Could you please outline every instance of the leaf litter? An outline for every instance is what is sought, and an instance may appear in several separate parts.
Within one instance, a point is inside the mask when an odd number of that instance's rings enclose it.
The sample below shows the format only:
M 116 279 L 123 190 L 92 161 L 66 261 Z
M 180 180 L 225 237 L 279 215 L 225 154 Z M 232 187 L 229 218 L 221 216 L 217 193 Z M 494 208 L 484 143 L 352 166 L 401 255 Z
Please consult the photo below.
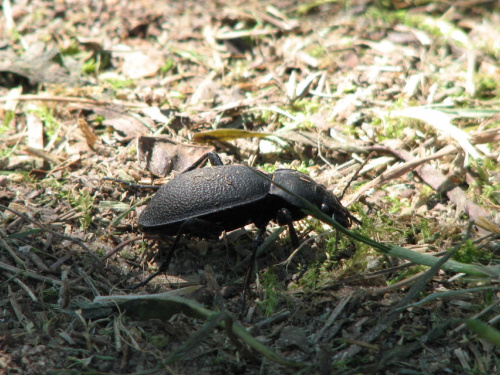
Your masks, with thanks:
M 127 2 L 3 2 L 0 65 L 0 266 L 3 291 L 0 295 L 0 368 L 9 373 L 130 373 L 146 371 L 162 373 L 293 373 L 300 369 L 317 373 L 497 373 L 497 341 L 500 180 L 499 68 L 498 24 L 500 9 L 495 1 L 457 3 L 397 1 L 311 2 L 155 2 L 136 0 Z M 271 171 L 282 167 L 300 169 L 338 194 L 351 182 L 343 201 L 363 223 L 350 237 L 340 235 L 311 218 L 295 224 L 305 245 L 301 251 L 310 268 L 301 280 L 293 280 L 300 268 L 294 257 L 287 267 L 282 265 L 291 253 L 285 235 L 270 226 L 268 233 L 279 240 L 267 242 L 258 263 L 258 277 L 252 287 L 244 317 L 239 316 L 242 279 L 246 273 L 254 229 L 250 227 L 225 234 L 219 239 L 184 238 L 169 269 L 136 295 L 128 289 L 158 268 L 157 255 L 170 247 L 169 238 L 143 239 L 138 231 L 136 211 L 152 193 L 102 179 L 117 178 L 148 184 L 182 171 L 208 150 L 216 150 L 226 163 L 246 163 Z M 371 160 L 359 170 L 370 153 Z

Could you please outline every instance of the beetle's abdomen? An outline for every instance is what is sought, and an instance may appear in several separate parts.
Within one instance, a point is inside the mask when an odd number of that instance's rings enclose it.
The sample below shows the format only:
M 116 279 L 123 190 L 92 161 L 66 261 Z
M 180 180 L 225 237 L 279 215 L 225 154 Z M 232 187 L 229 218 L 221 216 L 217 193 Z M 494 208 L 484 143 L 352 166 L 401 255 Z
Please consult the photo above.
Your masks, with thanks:
M 232 227 L 238 228 L 253 220 L 258 213 L 246 212 L 248 207 L 260 209 L 260 205 L 254 202 L 263 202 L 270 189 L 270 182 L 252 171 L 248 167 L 240 165 L 225 165 L 197 169 L 178 176 L 161 187 L 139 217 L 139 225 L 145 230 L 165 229 L 165 233 L 173 234 L 181 223 L 192 218 L 197 218 L 221 224 L 226 230 Z M 240 209 L 242 214 L 237 214 Z

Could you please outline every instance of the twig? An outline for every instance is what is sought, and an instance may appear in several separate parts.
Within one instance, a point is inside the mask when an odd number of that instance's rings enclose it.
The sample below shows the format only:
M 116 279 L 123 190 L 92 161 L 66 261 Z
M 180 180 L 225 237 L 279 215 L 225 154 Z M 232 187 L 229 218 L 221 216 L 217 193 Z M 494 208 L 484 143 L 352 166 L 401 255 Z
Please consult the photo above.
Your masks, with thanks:
M 345 193 L 354 180 L 356 179 L 360 172 L 371 158 L 373 156 L 374 152 L 371 152 L 365 159 L 355 172 L 351 177 L 348 182 L 345 186 L 338 198 L 340 199 L 338 200 L 342 200 L 345 194 Z
M 0 230 L 0 246 L 6 249 L 17 264 L 22 267 L 26 269 L 27 268 L 23 260 L 19 258 L 15 252 L 10 246 L 3 238 L 5 235 L 1 229 Z
M 76 267 L 76 269 L 77 273 L 81 276 L 92 291 L 94 294 L 94 296 L 99 296 L 101 295 L 99 291 L 97 290 L 89 276 L 79 267 Z
M 476 204 L 469 199 L 467 197 L 460 187 L 459 187 L 448 178 L 438 171 L 433 167 L 429 165 L 423 165 L 418 168 L 415 168 L 419 165 L 415 165 L 414 168 L 416 173 L 428 184 L 439 193 L 445 193 L 448 198 L 454 203 L 456 204 L 457 208 L 468 215 L 472 219 L 476 221 L 482 217 L 484 217 L 483 221 L 487 221 L 489 214 L 484 208 Z M 392 153 L 398 157 L 406 161 L 403 166 L 415 163 L 422 164 L 421 161 L 425 161 L 442 156 L 447 153 L 453 152 L 456 147 L 452 145 L 448 145 L 434 154 L 426 158 L 418 159 L 414 159 L 410 153 L 406 151 L 387 148 L 385 150 Z
M 126 103 L 122 102 L 102 101 L 98 101 L 90 99 L 77 97 L 65 96 L 44 95 L 44 96 L 32 94 L 28 94 L 24 95 L 20 95 L 16 97 L 10 97 L 8 96 L 0 97 L 0 102 L 17 101 L 46 101 L 69 102 L 85 104 L 89 104 L 98 106 L 121 105 L 121 106 L 125 105 L 131 107 L 144 108 L 148 106 L 144 103 Z
M 409 172 L 414 170 L 419 166 L 429 161 L 440 158 L 457 150 L 457 148 L 453 145 L 448 145 L 439 151 L 429 156 L 417 159 L 412 159 L 408 156 L 405 163 L 401 165 L 395 166 L 389 170 L 386 171 L 371 181 L 361 187 L 357 192 L 346 199 L 345 206 L 347 207 L 356 201 L 367 191 L 372 188 L 380 186 Z M 386 147 L 380 147 L 374 146 L 369 149 L 376 151 L 379 150 L 392 152 L 403 159 L 400 152 L 399 154 L 395 151 Z
M 21 288 L 25 290 L 25 291 L 32 300 L 34 302 L 38 302 L 38 299 L 30 288 L 18 278 L 16 277 L 13 278 L 13 279 Z
M 372 293 L 377 294 L 384 294 L 392 290 L 399 290 L 403 287 L 414 282 L 416 280 L 420 278 L 425 272 L 426 271 L 423 271 L 418 273 L 400 281 L 390 285 L 383 287 L 377 288 L 371 291 Z M 408 263 L 407 266 L 412 264 Z

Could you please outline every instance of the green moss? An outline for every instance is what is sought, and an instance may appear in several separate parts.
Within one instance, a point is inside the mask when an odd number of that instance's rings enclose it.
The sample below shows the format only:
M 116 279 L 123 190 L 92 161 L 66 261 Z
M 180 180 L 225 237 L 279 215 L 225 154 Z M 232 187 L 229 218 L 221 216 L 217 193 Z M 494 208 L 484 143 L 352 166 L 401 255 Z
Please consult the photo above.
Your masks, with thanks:
M 422 198 L 429 198 L 435 194 L 435 190 L 431 187 L 428 185 L 421 185 L 421 186 L 419 189 L 419 196 Z
M 10 125 L 11 121 L 15 118 L 15 113 L 12 111 L 6 111 L 3 123 L 0 127 L 0 136 L 12 130 Z M 6 157 L 10 155 L 16 147 L 15 143 L 12 147 L 8 147 L 6 146 L 0 147 L 0 158 Z M 0 142 L 3 142 L 1 138 L 0 137 Z
M 476 97 L 484 99 L 491 99 L 500 97 L 500 85 L 497 79 L 493 75 L 488 75 L 478 74 L 476 77 Z
M 482 160 L 483 164 L 486 169 L 490 171 L 494 171 L 498 172 L 499 170 L 499 165 L 492 159 L 488 157 L 484 157 Z
M 483 188 L 483 192 L 482 196 L 483 196 L 485 201 L 495 200 L 498 203 L 500 203 L 498 192 L 500 192 L 500 183 L 496 183 L 498 184 L 484 186 Z
M 136 86 L 136 82 L 132 79 L 128 79 L 117 77 L 109 77 L 104 79 L 104 81 L 110 84 L 114 90 L 116 90 L 126 88 L 132 88 Z
M 169 336 L 167 335 L 161 334 L 158 334 L 154 335 L 150 335 L 149 340 L 153 346 L 159 349 L 166 348 L 170 342 Z
M 493 255 L 489 252 L 481 250 L 477 248 L 472 240 L 467 240 L 461 248 L 456 251 L 453 257 L 456 260 L 463 263 L 477 263 L 477 262 L 491 259 Z
M 97 69 L 97 65 L 96 61 L 92 60 L 88 60 L 82 64 L 82 72 L 86 74 L 91 74 L 96 73 Z
M 97 248 L 95 251 L 96 255 L 100 257 L 106 255 L 106 249 L 102 248 Z
M 105 119 L 104 117 L 100 115 L 96 115 L 93 120 L 93 123 L 97 125 L 98 126 L 102 126 Z
M 294 101 L 294 102 L 291 108 L 292 112 L 295 116 L 302 114 L 306 119 L 313 114 L 318 112 L 321 107 L 321 103 L 316 100 L 311 100 L 311 98 L 305 98 Z
M 29 111 L 31 113 L 37 116 L 44 124 L 44 131 L 47 136 L 51 138 L 55 135 L 58 130 L 60 126 L 59 121 L 55 118 L 54 114 L 54 110 L 45 106 L 40 106 Z M 59 139 L 59 135 L 56 140 L 57 142 Z
M 324 47 L 319 45 L 316 45 L 306 50 L 308 51 L 305 51 L 311 56 L 317 58 L 321 58 L 325 56 L 326 55 L 326 51 Z
M 259 169 L 268 173 L 273 174 L 275 172 L 276 168 L 276 166 L 274 164 L 266 163 L 265 164 L 259 167 Z
M 81 188 L 77 193 L 69 191 L 68 198 L 71 205 L 76 210 L 82 214 L 82 215 L 79 219 L 82 231 L 88 230 L 92 220 L 92 214 L 94 203 L 95 197 L 90 195 L 88 191 Z
M 400 139 L 404 136 L 406 127 L 409 127 L 409 120 L 400 118 L 389 118 L 381 124 L 382 126 L 378 126 L 379 132 L 377 136 L 379 142 L 389 139 Z
M 407 200 L 403 200 L 399 197 L 384 196 L 384 200 L 386 204 L 387 202 L 388 206 L 385 211 L 391 213 L 389 214 L 394 214 L 400 212 L 402 208 L 409 207 L 409 203 Z
M 406 19 L 407 11 L 403 10 L 397 11 L 387 11 L 387 9 L 382 9 L 378 7 L 370 7 L 366 13 L 367 19 L 375 22 L 370 22 L 370 24 L 377 24 L 382 22 L 390 24 L 396 22 L 400 22 Z
M 279 282 L 278 278 L 271 267 L 261 275 L 261 284 L 264 291 L 264 296 L 263 300 L 258 304 L 263 310 L 266 317 L 270 316 L 274 313 L 275 309 L 278 304 L 283 298 L 282 292 L 283 286 L 278 284 Z
M 64 56 L 72 56 L 76 55 L 81 52 L 80 49 L 79 45 L 76 39 L 71 40 L 71 44 L 65 48 L 61 48 L 60 51 L 60 53 Z
M 166 73 L 174 69 L 175 65 L 175 61 L 173 59 L 169 58 L 169 60 L 168 58 L 160 69 L 161 74 L 162 73 Z
M 486 157 L 481 160 L 471 160 L 471 168 L 476 172 L 477 176 L 469 186 L 468 191 L 468 195 L 475 198 L 479 202 L 488 206 L 490 205 L 492 200 L 496 200 L 496 192 L 500 191 L 500 183 L 492 183 L 494 180 L 493 176 L 498 173 L 500 168 L 494 161 Z
M 308 290 L 311 290 L 315 288 L 320 279 L 320 275 L 324 272 L 325 267 L 321 267 L 324 265 L 319 263 L 314 265 L 309 265 L 309 267 L 300 280 L 300 285 L 304 288 Z
M 431 227 L 429 222 L 427 219 L 423 218 L 418 222 L 418 227 L 419 233 L 422 239 L 418 242 L 422 243 L 426 243 L 430 242 L 431 243 L 438 238 L 439 234 L 440 233 L 432 233 Z
M 313 159 L 306 159 L 308 160 L 303 160 L 299 166 L 295 168 L 296 170 L 305 174 L 309 174 L 309 168 L 315 165 L 315 160 Z
M 340 1 L 338 0 L 311 0 L 313 1 L 299 2 L 297 3 L 299 4 L 296 9 L 297 16 L 302 16 L 306 15 L 322 5 L 333 3 L 337 3 Z
M 0 135 L 10 130 L 10 123 L 15 117 L 15 112 L 13 111 L 8 110 L 4 112 L 4 116 L 5 114 L 2 126 L 0 128 Z

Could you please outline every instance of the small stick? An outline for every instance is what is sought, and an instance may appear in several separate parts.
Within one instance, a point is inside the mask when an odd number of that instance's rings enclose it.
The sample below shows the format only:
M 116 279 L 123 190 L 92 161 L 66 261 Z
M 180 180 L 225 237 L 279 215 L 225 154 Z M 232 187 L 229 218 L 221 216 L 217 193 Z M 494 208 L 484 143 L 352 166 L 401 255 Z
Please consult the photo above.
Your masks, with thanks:
M 10 246 L 2 237 L 6 236 L 5 235 L 0 229 L 0 246 L 1 246 L 7 250 L 16 263 L 26 269 L 27 268 L 24 262 L 15 252 Z
M 351 184 L 357 177 L 359 174 L 359 173 L 364 167 L 370 159 L 374 153 L 375 152 L 371 152 L 366 158 L 353 175 L 345 186 L 340 195 L 338 198 L 340 199 L 338 200 L 342 200 L 343 197 L 348 188 Z
M 141 189 L 151 189 L 156 190 L 160 189 L 162 185 L 147 185 L 135 184 L 124 180 L 113 178 L 108 177 L 104 177 L 103 180 L 111 181 L 120 183 L 129 186 L 130 188 Z

